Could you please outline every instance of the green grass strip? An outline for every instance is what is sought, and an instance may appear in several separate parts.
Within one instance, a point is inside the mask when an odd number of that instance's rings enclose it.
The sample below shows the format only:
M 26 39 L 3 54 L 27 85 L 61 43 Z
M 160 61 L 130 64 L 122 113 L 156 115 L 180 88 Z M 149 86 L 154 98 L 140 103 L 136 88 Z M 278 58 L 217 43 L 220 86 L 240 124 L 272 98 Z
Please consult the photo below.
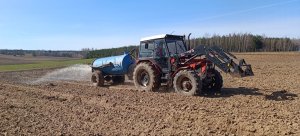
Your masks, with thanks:
M 93 59 L 82 59 L 78 60 L 65 60 L 47 61 L 41 61 L 35 62 L 31 64 L 20 64 L 4 65 L 0 65 L 0 72 L 13 71 L 20 71 L 27 70 L 40 69 L 53 68 L 64 67 L 76 64 L 89 64 L 91 63 Z

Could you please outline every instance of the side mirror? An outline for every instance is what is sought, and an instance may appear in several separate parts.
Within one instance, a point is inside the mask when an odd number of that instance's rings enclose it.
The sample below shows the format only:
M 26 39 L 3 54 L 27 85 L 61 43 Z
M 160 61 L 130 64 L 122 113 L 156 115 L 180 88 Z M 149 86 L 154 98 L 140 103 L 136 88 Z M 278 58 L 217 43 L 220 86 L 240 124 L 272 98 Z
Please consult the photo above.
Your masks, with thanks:
M 148 49 L 148 43 L 145 43 L 145 49 Z

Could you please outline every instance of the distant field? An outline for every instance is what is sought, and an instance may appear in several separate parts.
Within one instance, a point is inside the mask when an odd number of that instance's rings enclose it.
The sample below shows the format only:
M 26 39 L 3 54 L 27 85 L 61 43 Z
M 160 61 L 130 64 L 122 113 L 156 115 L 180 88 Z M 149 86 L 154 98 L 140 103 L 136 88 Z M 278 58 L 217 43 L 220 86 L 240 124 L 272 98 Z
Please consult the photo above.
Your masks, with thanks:
M 40 61 L 59 60 L 74 60 L 79 58 L 60 57 L 43 56 L 34 57 L 31 55 L 27 54 L 24 56 L 18 56 L 6 55 L 0 54 L 0 65 L 17 64 L 29 64 L 36 63 Z
M 50 68 L 63 67 L 72 65 L 77 64 L 87 64 L 91 63 L 92 59 L 79 59 L 69 58 L 49 57 L 17 57 L 5 55 L 0 55 L 0 72 L 9 71 L 17 71 L 26 70 L 39 69 Z

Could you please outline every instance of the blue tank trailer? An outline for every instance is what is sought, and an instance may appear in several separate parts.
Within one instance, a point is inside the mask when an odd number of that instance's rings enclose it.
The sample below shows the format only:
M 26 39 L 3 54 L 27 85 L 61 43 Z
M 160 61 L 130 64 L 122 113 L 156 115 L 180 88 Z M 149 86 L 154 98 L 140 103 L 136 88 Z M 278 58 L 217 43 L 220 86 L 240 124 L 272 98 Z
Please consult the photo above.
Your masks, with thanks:
M 119 83 L 123 83 L 125 80 L 125 75 L 128 75 L 128 79 L 132 79 L 132 75 L 135 64 L 135 60 L 131 55 L 130 53 L 124 53 L 123 55 L 108 57 L 102 58 L 98 58 L 93 61 L 91 67 L 92 67 L 92 71 L 93 73 L 91 79 L 94 85 L 97 86 L 103 86 L 105 81 L 110 82 L 108 81 L 112 81 L 117 84 Z

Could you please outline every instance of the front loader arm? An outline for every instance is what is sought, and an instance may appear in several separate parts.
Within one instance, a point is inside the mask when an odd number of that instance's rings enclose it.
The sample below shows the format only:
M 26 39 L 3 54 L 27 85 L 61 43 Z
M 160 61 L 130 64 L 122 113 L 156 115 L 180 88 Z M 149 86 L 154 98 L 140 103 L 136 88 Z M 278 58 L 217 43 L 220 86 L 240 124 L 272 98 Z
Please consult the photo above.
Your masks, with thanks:
M 238 60 L 237 57 L 230 53 L 225 51 L 222 49 L 216 46 L 209 47 L 203 46 L 198 46 L 197 48 L 193 49 L 194 54 L 203 55 L 209 60 L 215 64 L 218 68 L 224 72 L 229 74 L 235 77 L 240 77 L 253 76 L 254 74 L 252 70 L 251 65 L 247 64 L 244 59 Z

